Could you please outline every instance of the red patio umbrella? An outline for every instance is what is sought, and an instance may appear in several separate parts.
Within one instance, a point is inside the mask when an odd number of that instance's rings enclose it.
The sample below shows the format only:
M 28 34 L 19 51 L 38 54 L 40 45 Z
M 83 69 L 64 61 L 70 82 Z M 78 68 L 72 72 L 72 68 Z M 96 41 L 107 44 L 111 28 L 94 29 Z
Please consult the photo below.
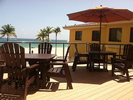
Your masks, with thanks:
M 133 19 L 133 12 L 128 10 L 129 9 L 119 9 L 104 7 L 102 5 L 99 7 L 95 7 L 91 9 L 86 10 L 74 13 L 68 14 L 67 15 L 69 18 L 69 20 L 72 20 L 84 22 L 99 22 L 100 24 L 100 39 L 99 43 L 101 44 L 101 23 L 104 22 L 106 23 L 111 22 L 120 21 L 129 20 Z

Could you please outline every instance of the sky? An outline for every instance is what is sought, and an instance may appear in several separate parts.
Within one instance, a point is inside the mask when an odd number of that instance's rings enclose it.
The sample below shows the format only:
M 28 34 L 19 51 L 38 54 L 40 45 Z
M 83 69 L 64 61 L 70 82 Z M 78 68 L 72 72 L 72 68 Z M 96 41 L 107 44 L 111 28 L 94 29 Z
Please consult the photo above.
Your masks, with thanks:
M 68 40 L 69 42 L 69 30 L 64 30 L 63 28 L 66 24 L 67 26 L 71 25 L 78 24 L 83 24 L 82 22 L 74 21 L 70 21 L 68 18 L 67 14 L 68 14 L 84 10 L 90 9 L 94 7 L 102 5 L 103 6 L 113 8 L 121 8 L 128 9 L 132 11 L 133 11 L 133 0 L 0 0 L 0 28 L 1 30 L 1 26 L 5 25 L 10 24 L 15 27 L 15 32 L 18 38 L 36 39 L 36 36 L 40 30 L 49 26 L 54 28 L 59 27 L 61 28 L 61 31 L 57 38 L 59 40 Z M 50 39 L 55 39 L 55 34 L 53 33 L 50 34 Z

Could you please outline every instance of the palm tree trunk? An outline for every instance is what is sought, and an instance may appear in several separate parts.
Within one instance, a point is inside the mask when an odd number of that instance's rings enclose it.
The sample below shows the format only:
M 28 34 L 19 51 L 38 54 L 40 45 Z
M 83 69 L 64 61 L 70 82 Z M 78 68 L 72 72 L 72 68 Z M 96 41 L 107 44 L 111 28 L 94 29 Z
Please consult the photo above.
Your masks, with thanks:
M 55 54 L 57 54 L 57 33 L 56 36 L 56 45 Z
M 8 35 L 7 37 L 7 42 L 8 40 Z
M 48 44 L 49 42 L 49 33 L 48 35 Z

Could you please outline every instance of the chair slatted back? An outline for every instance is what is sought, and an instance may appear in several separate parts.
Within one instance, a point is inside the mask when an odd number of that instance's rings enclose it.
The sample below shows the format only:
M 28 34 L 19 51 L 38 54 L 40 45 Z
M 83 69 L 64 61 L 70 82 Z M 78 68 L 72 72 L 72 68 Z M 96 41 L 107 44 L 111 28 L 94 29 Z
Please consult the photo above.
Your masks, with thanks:
M 77 44 L 73 44 L 75 45 L 75 51 L 76 49 L 75 56 L 72 68 L 74 72 L 76 70 L 77 64 L 87 64 L 87 69 L 88 67 L 89 59 L 87 58 L 89 58 L 88 54 L 84 53 L 83 55 L 83 53 L 79 53 L 78 51 Z M 86 59 L 81 59 L 81 58 L 85 58 Z
M 44 42 L 46 43 L 40 43 L 38 46 L 38 53 L 41 54 L 51 54 L 52 49 L 52 45 L 50 43 Z
M 91 43 L 93 44 L 90 44 L 90 50 L 93 51 L 100 51 L 100 44 L 95 43 Z
M 129 75 L 129 71 L 128 70 L 131 66 L 132 68 L 133 56 L 133 45 L 130 45 L 128 49 L 127 48 L 127 52 L 124 60 L 123 57 L 121 62 L 118 62 L 114 61 L 118 59 L 113 59 L 112 57 L 112 77 L 114 75 L 115 69 L 116 68 L 123 72 L 123 75 L 126 74 L 127 81 L 130 81 Z M 121 60 L 121 59 L 120 58 L 120 60 Z
M 70 44 L 67 49 L 66 54 L 64 60 L 65 61 L 67 61 L 67 57 L 70 49 Z
M 129 47 L 132 45 L 130 44 L 126 44 L 128 45 L 124 45 L 123 53 L 122 58 L 125 58 L 127 56 Z
M 127 55 L 127 60 L 130 60 L 128 61 L 132 60 L 133 62 L 133 45 L 131 45 L 128 50 Z
M 22 69 L 26 67 L 25 57 L 25 53 L 24 48 L 15 43 L 6 43 L 2 45 L 1 48 L 2 52 L 1 50 L 2 54 L 2 57 L 4 61 L 5 59 L 6 66 L 7 68 L 11 68 Z
M 2 58 L 5 62 L 6 63 L 5 66 L 1 67 L 0 70 L 0 78 L 3 79 L 3 72 L 9 73 L 8 74 L 8 78 L 7 80 L 9 85 L 10 83 L 10 87 L 15 87 L 15 89 L 18 89 L 18 86 L 22 86 L 23 84 L 24 88 L 24 89 L 20 90 L 24 92 L 18 93 L 18 94 L 23 96 L 23 99 L 21 100 L 26 100 L 27 93 L 27 89 L 30 84 L 36 81 L 37 85 L 37 90 L 39 86 L 38 82 L 39 84 L 39 74 L 38 69 L 39 65 L 37 64 L 32 67 L 33 66 L 27 67 L 26 66 L 25 55 L 25 51 L 23 47 L 18 45 L 17 43 L 13 43 L 9 42 L 7 43 L 6 43 L 1 46 L 1 50 Z M 1 90 L 1 86 L 3 85 L 1 81 L 0 83 L 0 92 Z M 14 84 L 15 82 L 15 85 L 11 85 L 13 81 Z M 8 88 L 9 87 L 5 88 L 8 89 Z M 13 90 L 12 92 L 14 92 Z M 16 93 L 16 90 L 15 91 Z
M 73 44 L 75 45 L 75 50 L 76 50 L 75 54 L 78 55 L 79 54 L 77 46 L 77 44 Z
M 49 63 L 50 66 L 50 64 L 53 65 L 59 66 L 58 65 L 63 67 L 59 68 L 61 67 L 52 67 L 47 71 L 46 75 L 49 76 L 57 77 L 66 78 L 67 84 L 67 89 L 73 89 L 72 83 L 72 79 L 68 65 L 68 63 L 67 62 L 57 63 L 51 62 L 53 63 Z

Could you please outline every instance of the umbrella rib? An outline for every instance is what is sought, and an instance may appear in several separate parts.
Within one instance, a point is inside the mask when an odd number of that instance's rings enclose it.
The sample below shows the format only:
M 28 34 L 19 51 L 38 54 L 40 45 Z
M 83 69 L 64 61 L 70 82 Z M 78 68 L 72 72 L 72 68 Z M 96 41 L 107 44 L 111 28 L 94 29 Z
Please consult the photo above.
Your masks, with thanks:
M 105 17 L 107 24 L 108 22 L 107 17 Z M 101 17 L 106 16 L 104 12 L 103 11 L 103 16 Z
M 86 22 L 89 22 L 90 19 L 95 16 L 99 17 L 100 20 L 100 14 L 99 16 L 94 13 L 96 12 L 87 12 L 92 14 L 91 18 L 90 16 Z
M 114 14 L 115 14 L 120 17 L 124 19 L 129 20 L 129 19 L 116 13 L 111 11 L 110 12 Z
M 71 20 L 75 19 L 81 16 L 88 17 L 84 15 L 88 14 L 87 13 L 91 13 L 93 15 L 87 20 L 83 22 L 88 22 L 91 18 L 95 16 L 95 13 L 89 12 L 86 13 L 84 14 L 83 15 L 81 11 L 80 15 L 77 16 L 70 19 Z M 79 21 L 79 20 L 78 19 L 78 21 Z
M 121 20 L 130 20 L 131 19 L 130 14 L 128 17 L 125 13 L 124 15 L 125 11 L 122 12 L 118 10 L 113 10 L 113 11 L 109 9 L 105 10 L 107 9 L 103 10 L 102 15 L 102 20 L 103 18 L 102 22 L 108 22 L 106 23 L 111 22 L 118 20 L 118 21 Z M 84 22 L 98 22 L 98 19 L 95 19 L 99 17 L 100 20 L 100 18 L 99 11 L 101 10 L 97 11 L 98 12 L 94 11 L 96 10 L 92 11 L 93 10 L 89 11 L 74 13 L 71 15 L 74 17 L 70 18 L 71 14 L 70 17 L 68 13 L 69 19 L 70 20 L 72 20 Z M 112 15 L 116 16 L 115 15 L 118 16 L 116 19 L 112 17 L 111 16 L 114 16 Z M 77 16 L 73 16 L 73 14 L 77 14 Z M 132 13 L 131 16 L 133 16 Z M 110 16 L 109 19 L 108 16 Z
M 84 22 L 89 22 L 90 19 L 96 15 L 93 14 L 92 16 L 88 18 L 89 19 Z
M 77 18 L 81 16 L 84 16 L 86 14 L 82 14 L 82 13 L 81 11 L 80 15 L 77 16 L 70 19 L 71 20 L 75 20 L 73 19 Z

